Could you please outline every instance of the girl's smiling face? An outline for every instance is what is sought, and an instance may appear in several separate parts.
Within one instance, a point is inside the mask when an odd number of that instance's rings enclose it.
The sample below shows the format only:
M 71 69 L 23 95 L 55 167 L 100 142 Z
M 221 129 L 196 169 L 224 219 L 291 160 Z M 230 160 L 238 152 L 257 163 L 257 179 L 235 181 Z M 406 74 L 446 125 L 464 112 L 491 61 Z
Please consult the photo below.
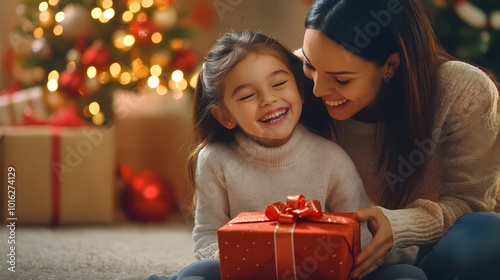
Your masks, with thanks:
M 373 102 L 377 96 L 381 87 L 384 76 L 388 70 L 388 66 L 378 66 L 376 63 L 367 61 L 347 50 L 329 38 L 320 31 L 312 29 L 307 29 L 304 36 L 303 48 L 304 62 L 304 72 L 307 77 L 314 81 L 314 96 L 321 97 L 331 117 L 338 120 L 345 120 L 350 118 L 359 112 Z
M 236 64 L 234 68 L 230 71 L 225 79 L 223 97 L 224 108 L 212 107 L 212 113 L 220 123 L 228 129 L 232 129 L 237 125 L 245 134 L 263 146 L 278 146 L 284 144 L 290 137 L 300 117 L 302 110 L 302 99 L 293 73 L 284 62 L 271 52 L 261 52 L 249 52 L 245 58 Z

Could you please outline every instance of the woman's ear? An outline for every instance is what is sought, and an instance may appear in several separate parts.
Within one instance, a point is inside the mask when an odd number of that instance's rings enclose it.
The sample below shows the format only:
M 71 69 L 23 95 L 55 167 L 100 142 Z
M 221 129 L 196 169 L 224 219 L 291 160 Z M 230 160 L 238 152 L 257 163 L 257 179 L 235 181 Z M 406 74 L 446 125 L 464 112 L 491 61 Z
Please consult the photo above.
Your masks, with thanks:
M 400 64 L 400 54 L 397 52 L 393 52 L 388 58 L 386 62 L 386 64 L 388 68 L 386 72 L 390 72 L 392 75 L 393 76 Z
M 222 108 L 218 106 L 213 106 L 209 109 L 211 113 L 217 121 L 223 126 L 228 129 L 232 129 L 236 127 L 236 122 L 232 120 L 232 117 Z

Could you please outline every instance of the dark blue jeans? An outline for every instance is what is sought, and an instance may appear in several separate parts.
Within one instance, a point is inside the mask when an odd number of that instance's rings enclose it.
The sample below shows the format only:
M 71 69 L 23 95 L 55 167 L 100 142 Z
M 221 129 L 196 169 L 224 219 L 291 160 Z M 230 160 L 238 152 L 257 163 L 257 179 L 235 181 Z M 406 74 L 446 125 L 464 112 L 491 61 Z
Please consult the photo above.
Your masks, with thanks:
M 203 259 L 189 265 L 180 271 L 179 275 L 171 276 L 161 276 L 153 275 L 146 279 L 148 280 L 220 280 L 220 263 L 218 258 L 206 258 L 208 259 Z
M 500 279 L 500 213 L 493 213 L 475 212 L 460 217 L 441 240 L 422 258 L 418 266 L 424 271 L 429 280 L 433 280 L 456 279 L 460 280 L 491 279 Z
M 479 280 L 500 279 L 500 214 L 494 213 L 475 212 L 460 217 L 443 238 L 434 247 L 425 251 L 418 266 L 403 264 L 390 265 L 382 267 L 365 278 L 369 280 L 411 280 Z M 219 259 L 204 259 L 187 266 L 176 276 L 150 276 L 147 280 L 220 280 Z

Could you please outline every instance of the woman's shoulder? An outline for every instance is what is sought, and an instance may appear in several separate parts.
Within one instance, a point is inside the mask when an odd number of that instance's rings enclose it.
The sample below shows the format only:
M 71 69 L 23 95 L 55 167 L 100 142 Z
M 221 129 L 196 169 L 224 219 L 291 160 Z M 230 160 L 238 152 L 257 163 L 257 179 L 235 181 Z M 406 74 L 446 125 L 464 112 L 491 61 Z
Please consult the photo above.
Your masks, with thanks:
M 457 85 L 461 85 L 468 88 L 476 86 L 480 87 L 484 87 L 488 88 L 493 82 L 489 76 L 483 70 L 478 67 L 468 63 L 461 61 L 452 60 L 445 62 L 440 66 L 439 73 L 440 81 L 441 85 L 446 84 Z
M 441 102 L 446 103 L 463 100 L 464 102 L 473 98 L 478 98 L 490 102 L 498 98 L 498 90 L 489 75 L 478 67 L 468 63 L 460 61 L 447 61 L 442 64 L 439 70 L 439 87 L 443 98 Z

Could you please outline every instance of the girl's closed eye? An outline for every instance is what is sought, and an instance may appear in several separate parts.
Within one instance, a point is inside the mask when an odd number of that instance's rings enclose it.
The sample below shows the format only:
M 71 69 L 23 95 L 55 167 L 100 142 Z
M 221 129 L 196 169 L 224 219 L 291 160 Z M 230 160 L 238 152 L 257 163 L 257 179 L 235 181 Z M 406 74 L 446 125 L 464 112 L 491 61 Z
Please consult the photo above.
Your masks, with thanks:
M 275 84 L 272 86 L 274 89 L 278 89 L 285 85 L 288 81 L 289 80 L 284 80 L 286 81 L 279 82 Z
M 236 100 L 240 101 L 244 101 L 251 98 L 251 97 L 255 96 L 255 93 L 250 93 L 246 94 L 242 94 L 242 95 L 243 96 Z

